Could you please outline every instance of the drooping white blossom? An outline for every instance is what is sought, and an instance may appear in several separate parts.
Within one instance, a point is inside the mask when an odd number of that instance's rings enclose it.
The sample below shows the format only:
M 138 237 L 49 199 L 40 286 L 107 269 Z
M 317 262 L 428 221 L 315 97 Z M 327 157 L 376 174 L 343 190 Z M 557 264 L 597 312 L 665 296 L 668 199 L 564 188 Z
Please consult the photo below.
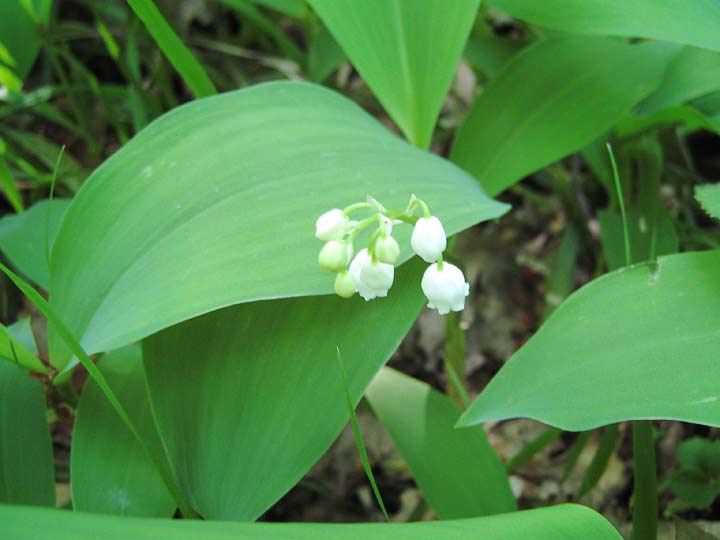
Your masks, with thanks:
M 335 293 L 344 298 L 351 298 L 357 291 L 357 287 L 354 277 L 348 272 L 344 271 L 337 274 L 335 282 Z
M 426 269 L 421 282 L 422 289 L 428 300 L 428 308 L 437 309 L 439 313 L 444 315 L 452 311 L 463 311 L 465 304 L 465 298 L 469 293 L 469 285 L 459 267 L 443 261 L 441 271 L 436 262 Z
M 411 238 L 411 245 L 414 252 L 427 262 L 432 263 L 436 262 L 447 246 L 447 241 L 445 232 L 441 222 L 438 218 L 434 216 L 419 218 L 416 223 Z
M 390 264 L 379 262 L 373 262 L 366 248 L 357 253 L 350 265 L 349 272 L 355 282 L 359 294 L 367 301 L 379 297 L 383 297 L 387 296 L 388 291 L 392 285 L 394 277 L 394 267 Z
M 397 241 L 392 236 L 388 235 L 383 238 L 382 236 L 377 239 L 375 246 L 375 254 L 378 261 L 393 265 L 397 262 L 400 254 L 400 248 Z
M 316 222 L 316 230 L 315 234 L 318 239 L 326 242 L 332 240 L 338 239 L 349 223 L 349 218 L 339 209 L 333 209 L 326 212 L 319 217 Z
M 347 247 L 345 244 L 336 240 L 329 240 L 323 247 L 318 257 L 319 265 L 324 269 L 331 272 L 337 272 L 345 269 L 349 259 Z

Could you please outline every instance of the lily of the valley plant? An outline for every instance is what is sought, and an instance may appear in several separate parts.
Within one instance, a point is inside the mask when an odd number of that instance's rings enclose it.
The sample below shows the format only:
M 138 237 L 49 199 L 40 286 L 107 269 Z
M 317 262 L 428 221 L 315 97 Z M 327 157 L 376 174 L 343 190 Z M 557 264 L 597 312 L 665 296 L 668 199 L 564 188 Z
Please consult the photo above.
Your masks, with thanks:
M 410 224 L 414 226 L 411 241 L 412 250 L 426 262 L 431 263 L 424 273 L 421 283 L 422 289 L 428 300 L 428 306 L 443 314 L 464 309 L 465 298 L 469 293 L 469 286 L 461 270 L 456 266 L 443 260 L 443 254 L 447 246 L 447 238 L 441 221 L 430 213 L 428 205 L 413 194 L 405 211 L 385 208 L 380 202 L 369 195 L 367 202 L 354 203 L 342 210 L 337 208 L 327 211 L 317 219 L 315 236 L 325 242 L 318 259 L 321 267 L 330 272 L 336 273 L 335 293 L 347 299 L 357 293 L 367 301 L 386 296 L 394 281 L 394 266 L 400 256 L 400 246 L 392 235 L 394 225 Z M 366 248 L 354 254 L 354 241 L 364 229 L 376 225 Z M 351 214 L 359 210 L 370 210 L 370 215 L 359 221 L 351 218 Z M 418 207 L 422 210 L 423 216 L 419 218 L 413 214 Z

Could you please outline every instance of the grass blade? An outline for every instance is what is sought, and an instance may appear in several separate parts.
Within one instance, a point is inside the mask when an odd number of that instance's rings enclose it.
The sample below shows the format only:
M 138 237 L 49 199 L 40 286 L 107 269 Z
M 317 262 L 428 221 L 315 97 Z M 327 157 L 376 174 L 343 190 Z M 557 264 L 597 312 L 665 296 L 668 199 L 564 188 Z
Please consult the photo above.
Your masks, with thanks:
M 197 98 L 206 97 L 217 93 L 216 89 L 203 68 L 167 22 L 152 0 L 128 0 L 128 3 L 138 17 L 144 24 L 147 29 L 170 62 L 190 88 Z
M 346 398 L 346 402 L 351 423 L 362 464 L 371 486 L 379 506 L 386 520 L 390 523 L 390 520 L 370 466 L 368 458 L 364 445 L 359 425 L 351 398 L 346 375 L 339 348 L 337 350 L 337 358 L 341 373 Z

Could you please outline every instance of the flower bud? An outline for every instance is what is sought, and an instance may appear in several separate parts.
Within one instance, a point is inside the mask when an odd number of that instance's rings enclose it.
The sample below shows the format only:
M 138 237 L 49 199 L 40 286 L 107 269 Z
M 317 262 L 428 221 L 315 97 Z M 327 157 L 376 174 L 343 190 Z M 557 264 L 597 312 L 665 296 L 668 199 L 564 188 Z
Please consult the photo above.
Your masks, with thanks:
M 349 272 L 339 272 L 335 281 L 335 294 L 344 298 L 350 298 L 357 292 L 357 288 L 355 280 Z
M 450 311 L 463 311 L 465 303 L 465 298 L 469 293 L 469 285 L 465 280 L 463 273 L 459 268 L 447 262 L 443 262 L 441 271 L 436 263 L 431 265 L 426 269 L 421 282 L 422 289 L 428 300 L 428 307 L 438 310 L 441 315 L 446 314 Z
M 316 230 L 315 234 L 318 239 L 324 241 L 337 240 L 349 223 L 349 218 L 339 209 L 333 209 L 319 216 L 316 222 Z
M 439 256 L 443 253 L 447 245 L 447 241 L 445 232 L 441 222 L 437 217 L 433 216 L 427 218 L 419 218 L 416 223 L 411 238 L 411 245 L 414 252 L 427 262 L 432 263 L 438 260 Z
M 398 259 L 400 254 L 400 249 L 396 240 L 392 236 L 388 235 L 383 238 L 382 236 L 377 239 L 374 252 L 378 260 L 383 263 L 394 265 Z
M 378 262 L 373 262 L 366 248 L 357 253 L 350 265 L 349 272 L 355 281 L 359 293 L 366 301 L 379 297 L 386 297 L 389 289 L 392 285 L 394 277 L 394 267 L 389 264 Z
M 319 265 L 324 269 L 331 272 L 337 272 L 346 268 L 348 257 L 348 251 L 346 245 L 336 240 L 331 240 L 326 243 L 320 252 L 318 259 Z

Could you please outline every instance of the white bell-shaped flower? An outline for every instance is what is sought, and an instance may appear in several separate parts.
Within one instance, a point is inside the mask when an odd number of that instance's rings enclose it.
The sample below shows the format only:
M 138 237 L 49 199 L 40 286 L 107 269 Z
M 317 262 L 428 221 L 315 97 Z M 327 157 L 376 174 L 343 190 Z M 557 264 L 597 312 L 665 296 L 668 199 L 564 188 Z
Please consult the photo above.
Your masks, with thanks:
M 394 267 L 389 264 L 378 262 L 374 262 L 368 253 L 367 249 L 362 249 L 354 258 L 349 267 L 349 272 L 355 281 L 358 293 L 367 301 L 379 297 L 383 297 L 387 296 L 388 290 L 392 285 L 394 277 Z
M 445 232 L 441 222 L 437 217 L 432 216 L 427 218 L 423 217 L 418 219 L 415 225 L 411 238 L 411 245 L 414 252 L 427 262 L 431 263 L 436 262 L 447 246 L 447 241 Z
M 344 298 L 351 298 L 357 291 L 357 287 L 354 277 L 348 272 L 339 272 L 335 281 L 335 293 Z
M 348 250 L 346 245 L 336 240 L 331 240 L 325 244 L 319 254 L 318 259 L 319 265 L 324 269 L 331 272 L 337 272 L 343 269 L 345 269 L 349 258 Z
M 332 240 L 338 239 L 349 223 L 349 218 L 339 209 L 333 209 L 326 212 L 319 217 L 316 222 L 316 230 L 315 234 L 318 239 L 326 242 Z
M 397 262 L 400 254 L 400 248 L 398 242 L 389 234 L 383 238 L 382 236 L 377 239 L 375 246 L 375 254 L 378 261 L 393 265 Z
M 422 289 L 428 300 L 428 307 L 435 309 L 442 315 L 446 314 L 450 311 L 463 311 L 465 304 L 465 298 L 469 293 L 469 286 L 461 270 L 457 267 L 447 262 L 443 262 L 441 271 L 436 262 L 426 269 L 421 282 Z

